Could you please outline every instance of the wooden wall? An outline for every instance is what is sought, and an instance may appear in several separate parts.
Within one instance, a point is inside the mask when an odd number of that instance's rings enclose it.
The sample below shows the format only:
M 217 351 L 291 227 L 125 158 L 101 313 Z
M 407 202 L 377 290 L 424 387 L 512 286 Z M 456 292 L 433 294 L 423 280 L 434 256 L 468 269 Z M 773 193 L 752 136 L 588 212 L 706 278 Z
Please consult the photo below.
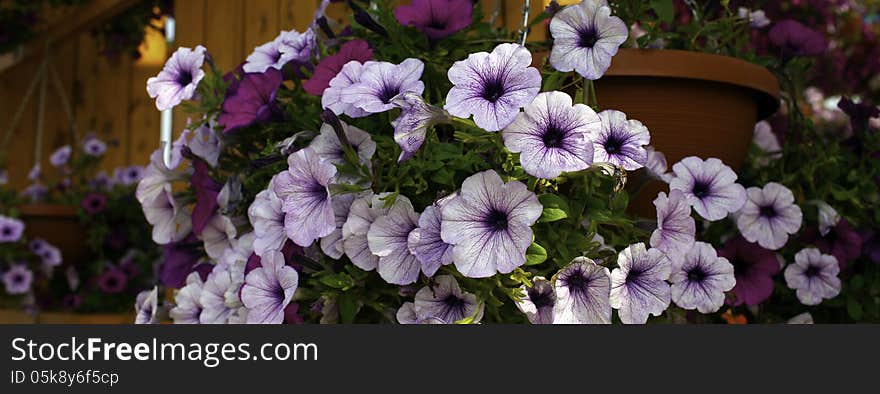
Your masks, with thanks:
M 134 61 L 126 57 L 113 61 L 99 54 L 94 40 L 89 32 L 82 32 L 54 43 L 52 51 L 65 92 L 71 100 L 79 135 L 93 131 L 102 139 L 116 143 L 117 147 L 111 147 L 105 160 L 105 168 L 109 171 L 120 165 L 147 164 L 150 153 L 158 146 L 159 114 L 145 90 L 145 80 L 161 70 L 161 62 Z M 296 29 L 300 31 L 307 27 L 320 0 L 176 0 L 175 17 L 177 24 L 177 45 L 190 47 L 201 44 L 208 48 L 217 65 L 224 70 L 229 70 L 241 62 L 254 47 L 274 38 L 280 30 Z M 27 185 L 26 175 L 34 162 L 34 132 L 37 120 L 36 93 L 16 129 L 9 150 L 8 168 L 11 185 L 19 189 Z M 11 118 L 39 65 L 40 56 L 34 56 L 0 73 L 0 139 L 10 123 Z M 43 167 L 48 168 L 48 156 L 58 147 L 71 143 L 68 124 L 59 99 L 51 88 L 47 92 L 44 141 L 42 147 Z M 507 0 L 502 2 L 498 21 L 509 26 L 520 24 L 522 1 Z M 345 5 L 332 3 L 328 14 L 339 21 L 347 18 Z M 175 111 L 175 137 L 186 124 L 186 114 Z M 543 0 L 530 0 L 536 16 L 543 5 Z M 494 7 L 495 0 L 481 1 L 487 11 Z M 543 33 L 537 32 L 531 37 L 539 38 Z

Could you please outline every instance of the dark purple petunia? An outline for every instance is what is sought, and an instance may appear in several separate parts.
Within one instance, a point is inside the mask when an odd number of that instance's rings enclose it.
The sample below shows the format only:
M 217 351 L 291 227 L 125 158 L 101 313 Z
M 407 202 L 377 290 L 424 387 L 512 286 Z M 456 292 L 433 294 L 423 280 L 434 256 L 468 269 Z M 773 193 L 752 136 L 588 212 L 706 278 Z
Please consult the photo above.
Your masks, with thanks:
M 183 286 L 189 273 L 193 271 L 194 267 L 199 261 L 201 254 L 194 246 L 198 241 L 193 235 L 191 235 L 180 242 L 167 244 L 163 246 L 163 252 L 162 261 L 159 267 L 159 278 L 162 285 L 174 288 L 179 288 Z
M 860 235 L 862 239 L 863 251 L 864 255 L 868 257 L 872 262 L 880 264 L 880 234 L 875 230 L 868 229 L 860 231 Z
M 467 27 L 471 23 L 474 4 L 469 0 L 413 0 L 411 4 L 397 6 L 394 12 L 396 18 L 401 25 L 413 26 L 427 36 L 430 40 L 435 41 L 451 35 Z
M 748 241 L 738 236 L 726 242 L 724 246 L 718 252 L 718 256 L 726 258 L 733 266 L 736 283 L 732 291 L 737 298 L 733 300 L 727 300 L 728 304 L 755 306 L 769 298 L 773 291 L 773 278 L 780 270 L 780 264 L 773 252 Z
M 367 41 L 358 39 L 350 41 L 342 45 L 338 52 L 321 60 L 316 67 L 310 79 L 303 82 L 303 87 L 306 92 L 313 95 L 320 96 L 329 85 L 330 81 L 339 73 L 343 66 L 350 61 L 355 60 L 362 63 L 372 59 L 373 54 Z
M 81 201 L 81 206 L 85 212 L 92 215 L 97 214 L 101 212 L 106 208 L 107 200 L 107 196 L 101 193 L 94 192 L 89 194 Z
M 106 269 L 98 279 L 98 287 L 102 292 L 110 294 L 116 294 L 122 292 L 126 287 L 128 279 L 125 273 L 117 267 L 111 267 Z
M 267 121 L 271 118 L 274 106 L 273 102 L 276 94 L 283 80 L 282 72 L 275 69 L 269 69 L 263 74 L 245 74 L 239 82 L 230 86 L 222 106 L 222 110 L 217 123 L 223 127 L 225 133 L 259 122 Z
M 192 213 L 192 230 L 198 237 L 211 220 L 218 207 L 217 196 L 222 188 L 222 185 L 216 182 L 210 177 L 209 172 L 208 164 L 201 160 L 193 160 L 193 165 L 194 171 L 191 180 L 192 187 L 196 197 L 196 201 Z
M 71 310 L 75 310 L 79 308 L 82 304 L 82 299 L 79 295 L 74 293 L 70 293 L 65 295 L 62 299 L 62 305 L 64 309 Z
M 778 48 L 783 58 L 790 58 L 794 56 L 812 56 L 821 55 L 827 47 L 827 43 L 824 37 L 820 32 L 813 30 L 794 20 L 783 20 L 776 23 L 769 32 L 769 38 L 772 44 Z
M 857 104 L 849 98 L 844 97 L 837 104 L 838 108 L 848 115 L 852 128 L 855 132 L 868 128 L 868 123 L 870 119 L 880 117 L 880 108 L 869 100 L 863 100 Z
M 805 243 L 815 245 L 822 253 L 831 254 L 837 259 L 842 268 L 849 262 L 853 261 L 860 256 L 862 247 L 862 238 L 846 219 L 841 219 L 826 235 L 822 236 L 817 228 L 813 227 L 806 230 L 802 238 Z

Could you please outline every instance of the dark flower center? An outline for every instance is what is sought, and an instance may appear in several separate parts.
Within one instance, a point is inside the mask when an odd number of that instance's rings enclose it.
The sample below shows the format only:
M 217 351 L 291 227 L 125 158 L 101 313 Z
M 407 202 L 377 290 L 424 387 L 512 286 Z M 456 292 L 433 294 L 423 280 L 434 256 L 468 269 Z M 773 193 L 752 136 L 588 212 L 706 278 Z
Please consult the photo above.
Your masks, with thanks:
M 129 172 L 129 176 L 132 178 L 136 178 L 138 176 L 139 172 L 136 170 L 132 170 Z
M 279 302 L 279 303 L 283 301 L 285 298 L 285 292 L 283 287 L 280 284 L 276 287 L 275 292 L 275 296 Z
M 535 307 L 539 309 L 545 307 L 554 306 L 554 301 L 549 292 L 543 291 L 545 292 L 538 291 L 533 288 L 529 290 L 529 298 L 535 306 Z
M 108 277 L 105 281 L 106 286 L 110 288 L 114 288 L 118 285 L 118 281 L 117 278 L 110 276 L 112 277 Z
M 577 271 L 568 276 L 565 283 L 571 293 L 582 293 L 586 291 L 590 282 L 589 278 L 584 275 L 583 271 Z
M 707 182 L 699 181 L 695 181 L 694 185 L 692 189 L 692 193 L 698 198 L 703 198 L 709 195 L 710 190 L 710 186 Z
M 820 267 L 813 265 L 809 265 L 804 272 L 804 275 L 808 278 L 812 278 L 819 275 L 821 271 Z
M 450 294 L 444 298 L 443 302 L 447 307 L 458 310 L 463 308 L 465 304 L 465 300 L 454 295 L 454 294 Z
M 775 206 L 769 205 L 771 206 L 764 206 L 760 208 L 760 215 L 769 219 L 777 216 L 777 213 L 774 207 Z
M 20 274 L 17 274 L 12 277 L 12 282 L 16 284 L 20 284 L 20 283 L 24 282 L 24 276 Z
M 4 236 L 8 236 L 12 234 L 12 229 L 9 227 L 3 227 L 2 232 L 2 233 Z
M 508 218 L 507 214 L 497 209 L 493 209 L 485 218 L 485 223 L 491 230 L 496 231 L 502 231 L 507 229 L 508 225 Z
M 432 17 L 430 21 L 427 25 L 428 28 L 439 30 L 443 30 L 446 29 L 447 25 L 447 21 L 443 20 L 439 20 Z
M 734 267 L 734 272 L 737 277 L 743 276 L 747 275 L 750 269 L 750 264 L 738 257 L 734 257 L 730 261 Z
M 562 147 L 566 134 L 564 130 L 563 130 L 554 123 L 550 123 L 547 127 L 542 137 L 543 142 L 546 147 L 551 148 L 558 148 Z
M 592 48 L 596 43 L 599 39 L 598 32 L 593 28 L 587 28 L 579 30 L 579 40 L 578 45 L 582 48 Z
M 614 134 L 610 134 L 607 138 L 603 145 L 605 150 L 608 154 L 616 154 L 621 153 L 624 142 L 620 137 Z
M 398 86 L 383 85 L 383 86 L 379 93 L 379 97 L 381 101 L 385 104 L 389 104 L 392 99 L 397 96 L 400 92 L 400 87 Z
M 192 73 L 190 71 L 184 70 L 182 71 L 181 71 L 178 78 L 178 82 L 181 86 L 185 86 L 191 83 L 193 79 Z
M 272 57 L 273 63 L 277 63 L 280 59 L 282 55 L 280 51 L 275 51 Z
M 703 281 L 707 276 L 704 270 L 700 267 L 695 267 L 687 271 L 687 276 L 689 281 L 698 283 Z
M 482 93 L 482 97 L 488 101 L 494 103 L 500 99 L 504 95 L 505 91 L 504 84 L 501 77 L 495 77 L 487 79 L 485 82 Z
M 643 273 L 641 270 L 635 269 L 630 269 L 627 274 L 626 281 L 628 282 L 633 281 L 639 278 Z
M 100 199 L 94 198 L 90 200 L 90 205 L 92 208 L 96 208 L 100 207 L 101 203 Z

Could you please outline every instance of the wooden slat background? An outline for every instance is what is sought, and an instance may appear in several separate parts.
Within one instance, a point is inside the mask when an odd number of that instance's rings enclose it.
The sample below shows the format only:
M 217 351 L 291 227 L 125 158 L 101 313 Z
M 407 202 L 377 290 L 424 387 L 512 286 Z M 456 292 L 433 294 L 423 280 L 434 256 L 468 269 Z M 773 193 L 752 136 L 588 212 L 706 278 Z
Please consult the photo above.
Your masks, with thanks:
M 89 32 L 83 32 L 55 43 L 52 53 L 65 90 L 72 103 L 77 128 L 80 136 L 92 131 L 103 139 L 118 144 L 108 152 L 104 167 L 109 171 L 119 165 L 146 164 L 150 154 L 158 145 L 159 114 L 145 90 L 145 80 L 159 72 L 161 64 L 138 62 L 125 57 L 112 61 L 98 53 L 94 39 Z M 225 71 L 238 65 L 256 46 L 274 38 L 280 30 L 296 29 L 301 31 L 307 27 L 320 0 L 177 0 L 175 6 L 177 26 L 176 45 L 191 47 L 201 44 L 207 47 L 217 65 Z M 14 133 L 8 154 L 9 181 L 14 188 L 22 188 L 29 184 L 25 176 L 34 163 L 34 132 L 36 127 L 37 97 L 36 93 Z M 40 62 L 40 56 L 34 56 L 0 73 L 0 134 L 5 131 Z M 56 148 L 70 143 L 70 130 L 59 99 L 50 85 L 47 91 L 44 144 L 42 148 L 43 168 L 49 168 L 48 156 Z M 520 22 L 522 1 L 502 0 L 498 23 L 516 27 Z M 333 3 L 327 11 L 330 17 L 343 22 L 349 17 L 344 4 Z M 186 114 L 178 110 L 175 114 L 174 130 L 176 136 L 186 123 Z M 543 6 L 543 0 L 530 0 L 535 16 Z M 488 16 L 496 0 L 481 1 Z M 531 38 L 544 37 L 540 28 Z

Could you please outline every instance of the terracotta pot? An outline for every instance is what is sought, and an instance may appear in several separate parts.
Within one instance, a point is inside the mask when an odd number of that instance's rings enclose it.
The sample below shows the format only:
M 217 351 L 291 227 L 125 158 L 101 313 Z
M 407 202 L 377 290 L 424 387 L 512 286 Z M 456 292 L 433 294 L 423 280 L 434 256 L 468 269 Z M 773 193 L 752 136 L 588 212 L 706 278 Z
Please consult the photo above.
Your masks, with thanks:
M 612 65 L 604 76 L 596 82 L 597 98 L 601 109 L 615 109 L 626 113 L 628 118 L 641 120 L 651 132 L 651 144 L 659 151 L 664 153 L 670 166 L 687 156 L 717 157 L 736 171 L 743 164 L 752 138 L 755 123 L 775 113 L 779 105 L 779 85 L 774 75 L 764 68 L 740 59 L 703 53 L 673 50 L 621 49 L 612 61 Z M 652 182 L 643 189 L 631 204 L 633 212 L 646 217 L 655 216 L 652 201 L 663 185 L 659 182 Z M 632 173 L 630 179 L 640 176 Z
M 86 263 L 90 254 L 89 248 L 86 244 L 86 232 L 79 221 L 76 208 L 72 206 L 52 204 L 29 204 L 20 207 L 21 218 L 25 224 L 25 232 L 28 239 L 41 238 L 60 249 L 64 262 L 73 264 Z
M 80 314 L 65 312 L 41 312 L 36 319 L 36 323 L 41 324 L 112 324 L 116 325 L 125 324 L 133 324 L 135 320 L 134 314 L 130 313 L 104 314 L 106 313 L 86 314 Z

